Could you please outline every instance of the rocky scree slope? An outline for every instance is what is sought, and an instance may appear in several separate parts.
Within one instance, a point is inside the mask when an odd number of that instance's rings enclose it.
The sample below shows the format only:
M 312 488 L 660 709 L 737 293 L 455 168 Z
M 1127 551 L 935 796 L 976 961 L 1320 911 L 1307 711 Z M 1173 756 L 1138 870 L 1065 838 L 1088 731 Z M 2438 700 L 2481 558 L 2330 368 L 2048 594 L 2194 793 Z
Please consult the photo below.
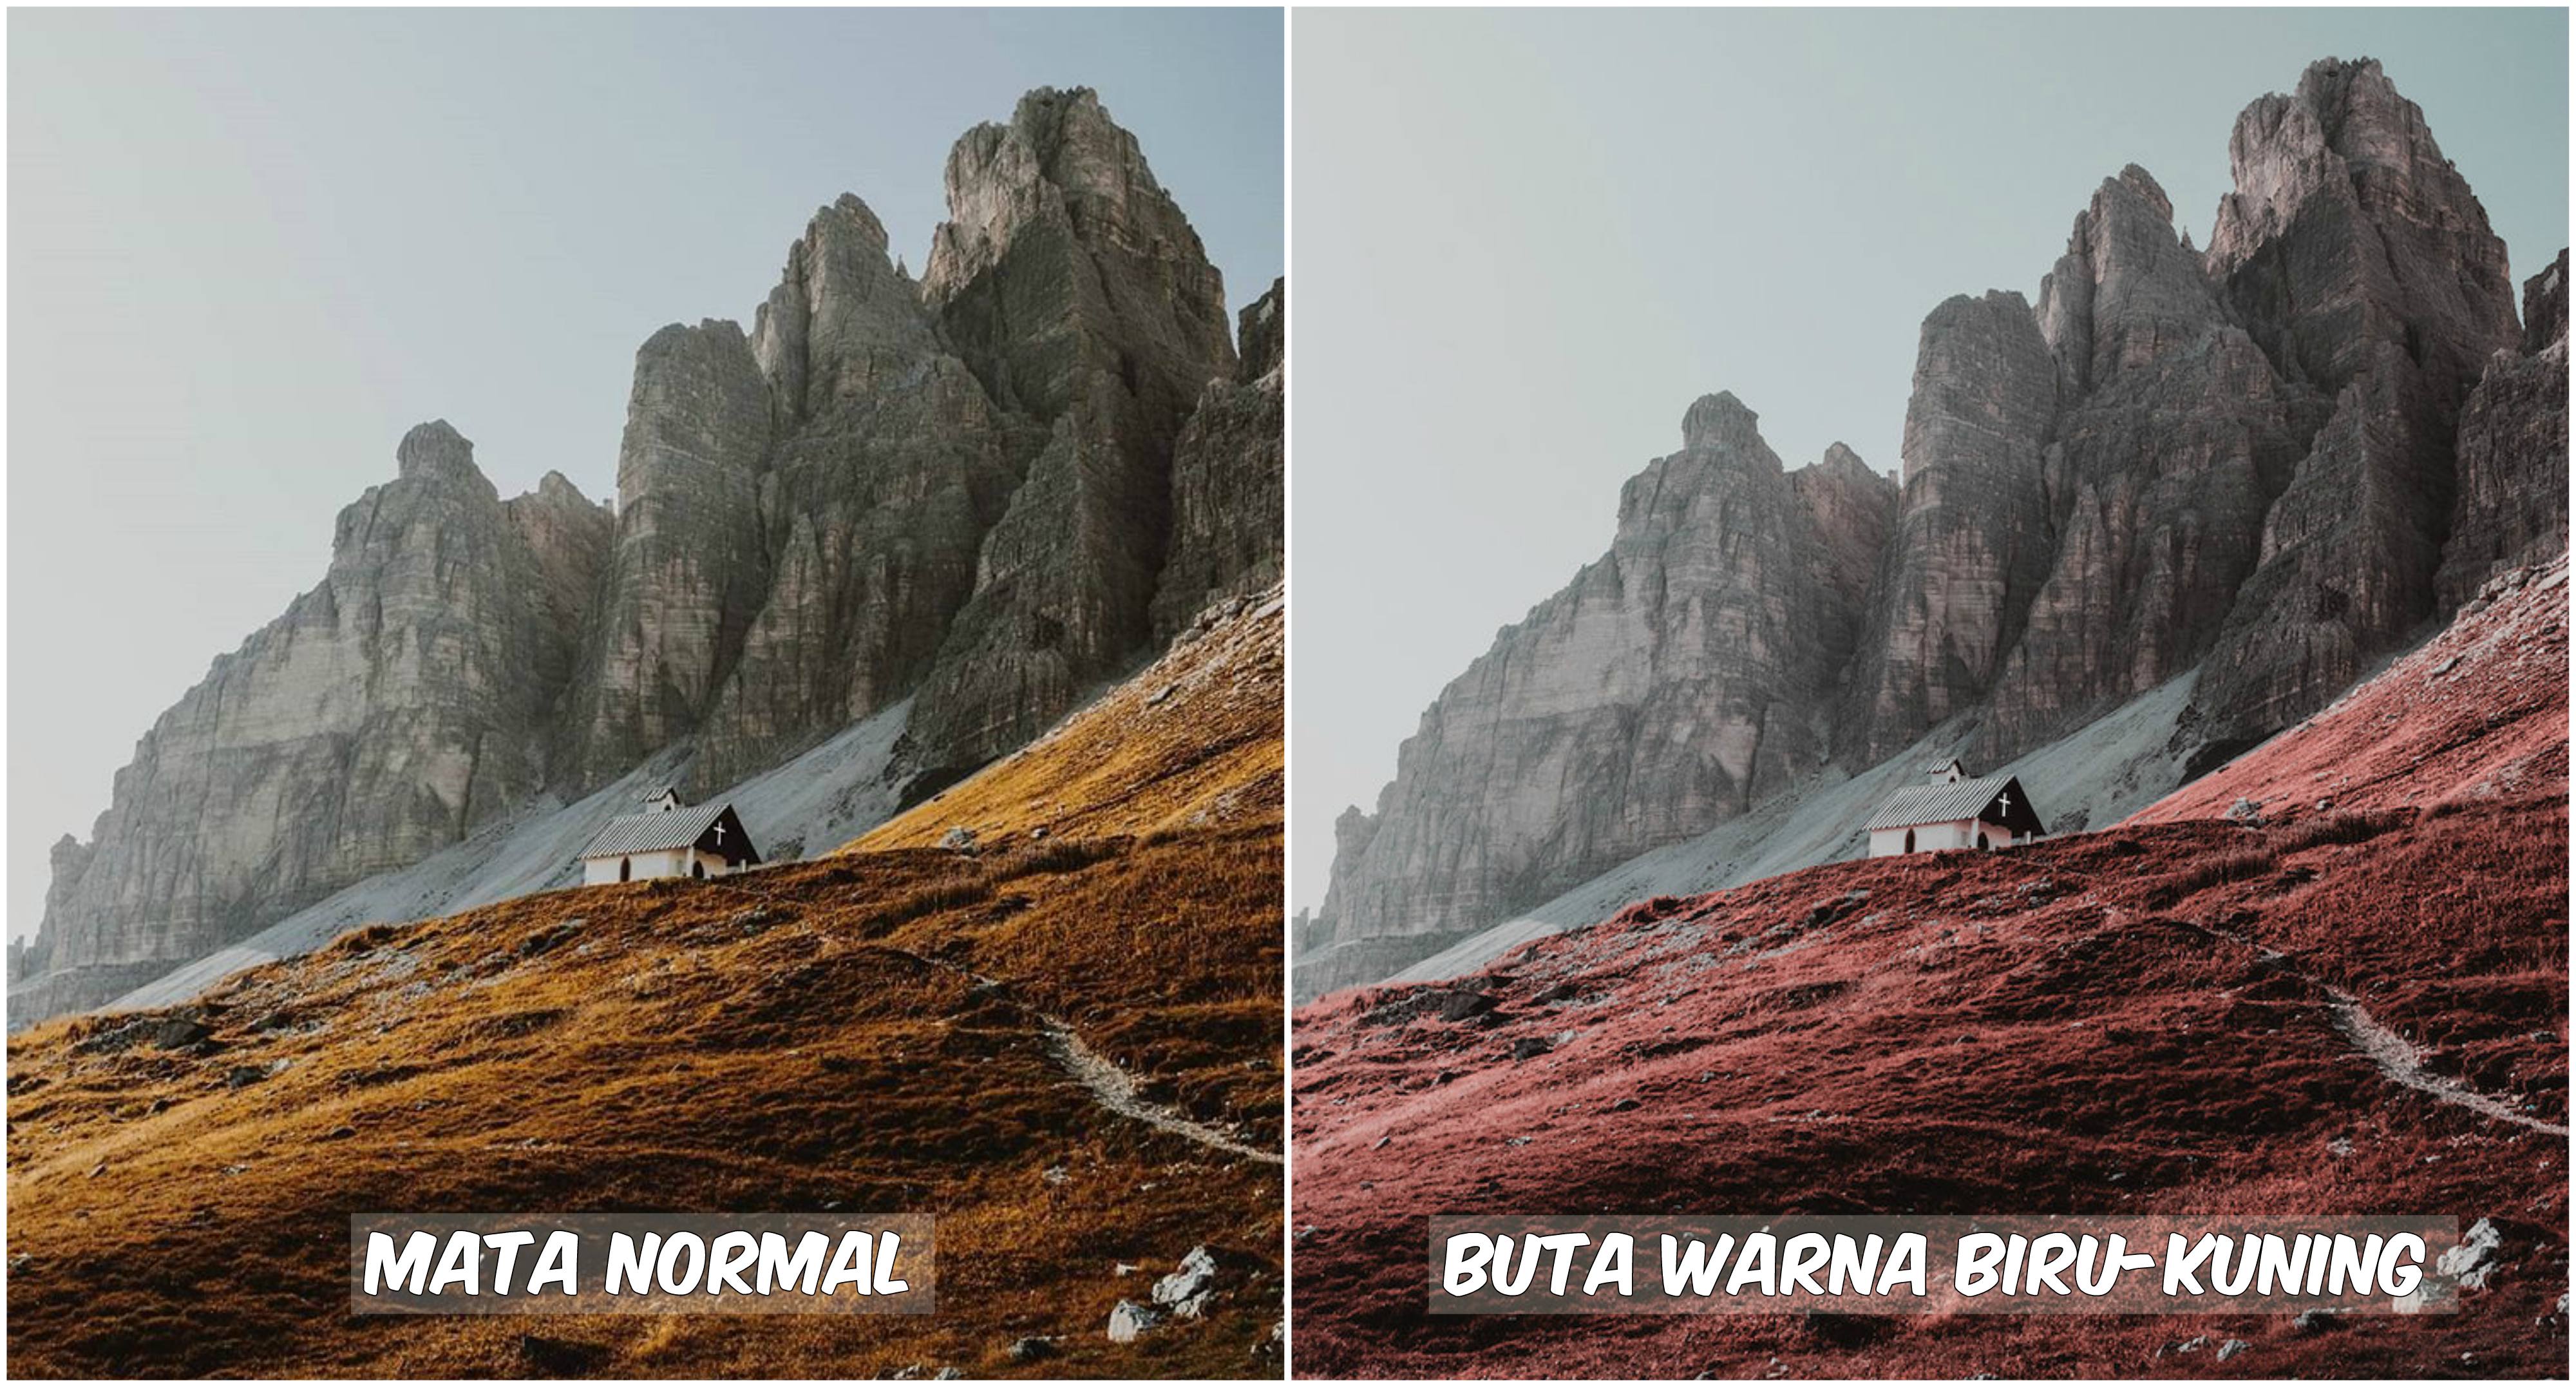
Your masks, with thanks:
M 1843 450 L 1787 473 L 1730 394 L 1692 405 L 1677 452 L 1627 484 L 1610 553 L 1512 627 L 1427 710 L 1373 811 L 1342 816 L 1326 901 L 1297 928 L 1299 997 L 1389 976 L 1649 851 L 1705 834 L 1772 801 L 1845 783 L 1932 735 L 1988 766 L 2064 741 L 2113 711 L 2191 678 L 2172 736 L 2182 775 L 2198 774 L 2313 712 L 2500 572 L 2565 547 L 2565 260 L 2530 281 L 2518 325 L 2503 246 L 2416 107 L 2368 60 L 2315 63 L 2294 91 L 2246 107 L 2228 143 L 2234 180 L 2206 252 L 2175 230 L 2170 199 L 2135 165 L 2101 184 L 2032 302 L 2013 292 L 1950 299 L 1925 319 L 1896 485 Z
M 2326 711 L 2129 823 L 1998 854 L 1954 852 L 1811 867 L 1712 895 L 1645 900 L 1601 924 L 1534 942 L 1478 974 L 1443 984 L 1354 990 L 1301 1009 L 1296 1024 L 1297 1362 L 1322 1375 L 1460 1376 L 1504 1370 L 1570 1376 L 2371 1376 L 2554 1373 L 2567 1354 L 2566 595 L 2564 560 L 2499 577 L 2440 638 Z M 1703 1214 L 2068 1212 L 2369 1213 L 2399 1208 L 2487 1222 L 2496 1239 L 2458 1315 L 2413 1319 L 1717 1316 L 1640 1317 L 1610 1333 L 1570 1318 L 1433 1318 L 1422 1301 L 1422 1218 L 1433 1213 L 1626 1210 Z M 2221 819 L 2220 797 L 2264 804 Z
M 408 866 L 529 808 L 577 801 L 652 763 L 693 798 L 789 762 L 862 720 L 899 710 L 906 724 L 878 771 L 893 803 L 923 794 L 1016 747 L 1152 651 L 1211 601 L 1262 588 L 1279 577 L 1283 286 L 1246 310 L 1243 358 L 1229 334 L 1221 277 L 1137 146 L 1088 90 L 1030 92 L 1008 121 L 967 132 L 946 167 L 948 210 L 921 282 L 889 259 L 885 229 L 856 196 L 818 211 L 748 333 L 729 321 L 663 328 L 638 351 L 613 514 L 553 475 L 531 496 L 499 501 L 454 429 L 428 424 L 403 441 L 400 475 L 343 512 L 327 579 L 212 670 L 145 738 L 88 840 L 58 844 L 44 926 L 10 961 L 12 1024 L 106 1000 L 383 872 Z

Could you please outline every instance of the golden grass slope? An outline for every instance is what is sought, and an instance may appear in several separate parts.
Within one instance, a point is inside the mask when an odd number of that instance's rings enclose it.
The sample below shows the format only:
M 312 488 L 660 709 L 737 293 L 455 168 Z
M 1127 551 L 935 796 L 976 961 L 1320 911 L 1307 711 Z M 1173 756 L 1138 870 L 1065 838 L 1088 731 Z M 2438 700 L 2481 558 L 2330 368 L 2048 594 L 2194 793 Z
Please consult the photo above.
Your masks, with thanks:
M 1280 586 L 1214 606 L 1159 661 L 1075 713 L 1041 738 L 854 841 L 851 851 L 934 846 L 957 827 L 969 830 L 982 842 L 1025 837 L 1037 829 L 1057 839 L 1149 834 L 1279 821 L 1284 805 L 1284 600 Z
M 1283 1298 L 1282 1036 L 1281 613 L 1277 591 L 1215 609 L 1167 658 L 1034 744 L 835 857 L 708 881 L 673 880 L 559 891 L 418 924 L 369 926 L 307 957 L 247 971 L 176 1011 L 58 1020 L 9 1041 L 8 1365 L 12 1376 L 935 1376 L 1276 1377 Z M 347 1312 L 347 1215 L 370 1211 L 837 1210 L 934 1214 L 940 1311 L 932 1316 L 351 1317 Z M 1112 1344 L 1107 1317 L 1204 1244 L 1224 1268 L 1212 1311 Z M 921 847 L 957 824 L 979 832 L 970 852 Z
M 580 1375 L 854 1377 L 955 1367 L 971 1375 L 1272 1376 L 1280 1307 L 1281 1171 L 1104 1110 L 1049 1054 L 1037 1015 L 1053 1014 L 1136 1079 L 1143 1095 L 1267 1152 L 1280 1147 L 1278 835 L 1257 827 L 1160 843 L 1055 844 L 1009 856 L 916 851 L 831 858 L 711 882 L 668 881 L 557 892 L 411 926 L 371 926 L 307 958 L 250 971 L 181 1012 L 55 1021 L 9 1042 L 9 1370 L 24 1376 Z M 354 1211 L 820 1210 L 932 1212 L 939 1220 L 941 1313 L 931 1316 L 351 1318 L 346 1311 L 346 1217 Z M 1212 1314 L 1118 1346 L 1104 1336 L 1109 1312 L 1204 1242 L 1226 1263 L 1227 1296 Z M 153 1033 L 171 1018 L 199 1020 L 205 1039 L 165 1049 Z M 1015 1361 L 1011 1342 L 1054 1336 L 1054 1356 Z

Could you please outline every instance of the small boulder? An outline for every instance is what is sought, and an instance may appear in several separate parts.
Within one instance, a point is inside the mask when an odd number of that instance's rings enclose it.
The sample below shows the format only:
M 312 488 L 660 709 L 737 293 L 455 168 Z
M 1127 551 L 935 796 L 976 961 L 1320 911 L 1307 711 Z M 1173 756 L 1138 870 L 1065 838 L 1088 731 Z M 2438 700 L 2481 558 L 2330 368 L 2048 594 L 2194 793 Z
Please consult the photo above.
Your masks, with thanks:
M 1107 1336 L 1113 1343 L 1131 1343 L 1161 1322 L 1161 1314 L 1154 1309 L 1122 1299 L 1113 1308 L 1108 1321 Z
M 2248 1349 L 2250 1345 L 2247 1341 L 2236 1339 L 2228 1339 L 2221 1344 L 2215 1357 L 2220 1361 L 2225 1361 Z
M 167 1050 L 183 1049 L 205 1040 L 211 1036 L 211 1029 L 202 1022 L 192 1017 L 172 1016 L 159 1021 L 153 1029 L 152 1040 L 156 1047 Z
M 2480 1218 L 2466 1233 L 2459 1244 L 2443 1254 L 2436 1263 L 2436 1275 L 2455 1280 L 2463 1289 L 2483 1289 L 2499 1266 L 2498 1254 L 2503 1241 L 2501 1232 L 2488 1219 Z
M 1447 993 L 1442 1001 L 1440 1012 L 1442 1020 L 1453 1023 L 1469 1019 L 1494 1010 L 1497 1004 L 1494 998 L 1477 992 L 1461 990 Z
M 1200 1318 L 1215 1292 L 1219 1267 L 1208 1247 L 1202 1245 L 1192 1249 L 1182 1260 L 1177 1270 L 1158 1281 L 1151 1290 L 1152 1301 L 1182 1318 Z
M 953 827 L 944 834 L 938 843 L 941 848 L 953 851 L 969 851 L 975 846 L 976 836 L 973 830 L 961 826 Z
M 524 959 L 536 957 L 550 951 L 575 937 L 580 931 L 583 923 L 578 919 L 571 919 L 535 932 L 520 941 L 515 951 L 518 957 Z
M 1528 1037 L 1515 1042 L 1512 1051 L 1512 1058 L 1516 1063 L 1547 1054 L 1554 1048 L 1550 1042 L 1542 1038 Z
M 1014 1363 L 1034 1362 L 1055 1356 L 1057 1342 L 1050 1336 L 1026 1336 L 1011 1342 L 1006 1351 L 1006 1356 Z

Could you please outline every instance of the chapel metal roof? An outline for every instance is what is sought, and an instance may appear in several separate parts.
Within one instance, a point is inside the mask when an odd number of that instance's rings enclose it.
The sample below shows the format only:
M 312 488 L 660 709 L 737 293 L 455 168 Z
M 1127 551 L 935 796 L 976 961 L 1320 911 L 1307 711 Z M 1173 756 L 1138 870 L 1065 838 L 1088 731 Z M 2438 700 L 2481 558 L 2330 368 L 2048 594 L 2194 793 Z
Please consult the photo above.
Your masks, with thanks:
M 694 843 L 730 809 L 729 803 L 717 802 L 690 807 L 618 817 L 610 821 L 582 851 L 581 856 L 587 858 L 684 848 Z
M 1997 775 L 1979 779 L 1910 787 L 1899 790 L 1880 806 L 1867 825 L 1871 829 L 1907 827 L 1969 819 L 1976 816 L 2001 792 L 2015 781 L 2011 775 Z

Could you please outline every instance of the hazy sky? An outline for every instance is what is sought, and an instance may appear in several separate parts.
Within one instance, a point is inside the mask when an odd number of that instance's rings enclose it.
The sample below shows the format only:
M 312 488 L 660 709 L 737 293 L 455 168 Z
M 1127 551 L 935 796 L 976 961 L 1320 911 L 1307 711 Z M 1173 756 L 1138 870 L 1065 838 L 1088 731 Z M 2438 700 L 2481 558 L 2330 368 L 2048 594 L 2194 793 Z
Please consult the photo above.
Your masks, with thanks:
M 1621 12 L 1299 10 L 1294 23 L 1294 312 L 1292 414 L 1292 900 L 1307 907 L 1323 897 L 1334 817 L 1349 803 L 1370 807 L 1425 706 L 1491 639 L 1608 546 L 1621 480 L 1678 446 L 1682 413 L 1701 394 L 1728 388 L 1759 414 L 1766 439 L 1795 468 L 1842 439 L 1880 470 L 1894 471 L 1921 318 L 1944 297 L 1996 287 L 2035 294 L 2096 185 L 2133 161 L 2160 180 L 2197 245 L 2208 244 L 2236 113 L 2322 57 L 2378 57 L 2475 189 L 2510 251 L 2516 286 L 2567 244 L 2567 19 L 2564 11 Z
M 846 190 L 867 199 L 917 273 L 943 211 L 942 166 L 954 138 L 1036 86 L 1092 85 L 1194 222 L 1239 308 L 1283 271 L 1282 18 L 1276 11 L 13 11 L 9 35 L 9 931 L 32 933 L 42 907 L 48 845 L 67 829 L 86 838 L 136 740 L 210 665 L 325 574 L 335 513 L 395 470 L 394 445 L 412 423 L 444 416 L 475 442 L 477 461 L 507 496 L 560 469 L 594 498 L 611 494 L 635 348 L 661 324 L 718 316 L 748 323 L 813 211 Z

